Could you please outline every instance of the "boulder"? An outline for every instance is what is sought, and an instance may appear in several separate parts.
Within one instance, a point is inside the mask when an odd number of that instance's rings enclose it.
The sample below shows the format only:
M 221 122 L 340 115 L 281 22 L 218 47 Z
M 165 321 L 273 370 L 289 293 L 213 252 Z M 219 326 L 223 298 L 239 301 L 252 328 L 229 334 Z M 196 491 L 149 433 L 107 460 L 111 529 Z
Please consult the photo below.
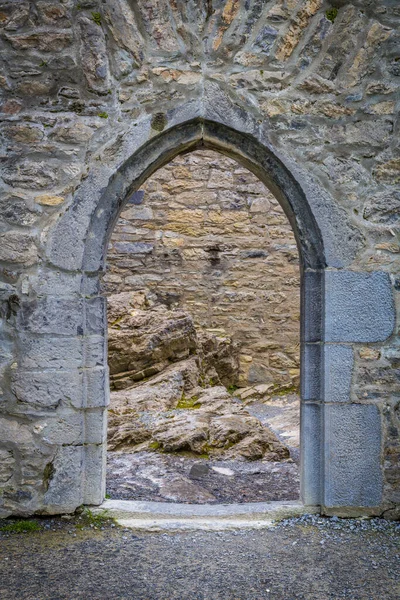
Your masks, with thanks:
M 202 369 L 209 381 L 215 384 L 222 384 L 227 387 L 237 385 L 240 367 L 239 357 L 240 351 L 240 347 L 238 343 L 233 341 L 232 338 L 225 336 L 217 336 L 206 330 L 197 330 L 198 348 L 198 352 L 201 358 Z
M 110 373 L 111 389 L 120 390 L 131 386 L 135 383 L 161 372 L 172 364 L 194 355 L 198 356 L 203 382 L 211 385 L 222 384 L 226 386 L 236 385 L 239 371 L 239 346 L 228 337 L 218 337 L 207 331 L 196 330 L 192 317 L 187 313 L 179 309 L 171 310 L 161 304 L 155 304 L 147 292 L 124 292 L 112 295 L 108 299 L 108 358 Z
M 196 353 L 197 347 L 196 331 L 191 317 L 185 312 L 178 310 L 170 311 L 162 305 L 146 310 L 142 308 L 136 308 L 137 302 L 137 293 L 125 292 L 109 297 L 108 302 L 109 309 L 108 314 L 109 323 L 108 336 L 108 358 L 110 371 L 111 389 L 122 389 L 162 371 L 172 363 L 186 358 Z
M 207 331 L 197 331 L 190 315 L 180 310 L 172 310 L 154 302 L 147 292 L 118 293 L 109 298 L 108 312 L 109 324 L 109 361 L 112 388 L 109 415 L 109 449 L 133 452 L 148 450 L 164 452 L 189 452 L 193 454 L 249 460 L 261 459 L 278 460 L 289 458 L 289 451 L 260 421 L 246 410 L 241 400 L 232 396 L 225 387 L 235 384 L 239 370 L 239 347 L 228 337 L 218 337 Z
M 290 458 L 289 451 L 270 430 L 263 426 L 257 418 L 251 416 L 240 401 L 230 395 L 224 387 L 220 386 L 205 389 L 193 388 L 192 392 L 198 392 L 189 398 L 183 395 L 185 384 L 175 368 L 162 376 L 176 378 L 171 386 L 158 375 L 158 384 L 145 383 L 123 392 L 112 392 L 109 425 L 109 450 L 139 451 L 152 450 L 167 452 L 187 452 L 215 457 L 244 460 L 255 460 L 260 459 L 276 461 Z

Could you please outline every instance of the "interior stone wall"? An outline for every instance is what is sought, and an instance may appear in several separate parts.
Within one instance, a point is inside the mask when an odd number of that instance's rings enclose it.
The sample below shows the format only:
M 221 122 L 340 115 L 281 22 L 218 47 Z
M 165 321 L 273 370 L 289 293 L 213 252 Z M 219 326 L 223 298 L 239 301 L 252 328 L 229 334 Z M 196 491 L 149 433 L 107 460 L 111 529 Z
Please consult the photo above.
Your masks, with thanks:
M 142 188 L 128 202 L 113 230 L 107 257 L 107 271 L 102 281 L 107 294 L 125 291 L 147 289 L 162 303 L 187 310 L 194 318 L 196 325 L 221 336 L 229 335 L 240 344 L 240 371 L 238 383 L 241 387 L 261 382 L 273 384 L 276 391 L 298 389 L 300 374 L 300 277 L 298 253 L 293 231 L 279 203 L 257 177 L 234 161 L 215 152 L 203 150 L 178 157 L 150 177 Z
M 320 504 L 325 512 L 399 515 L 399 317 L 400 309 L 399 214 L 399 152 L 400 10 L 397 0 L 142 0 L 0 0 L 2 185 L 0 203 L 0 348 L 0 515 L 69 512 L 82 503 L 100 503 L 104 492 L 105 417 L 107 398 L 104 305 L 98 285 L 111 229 L 127 197 L 155 171 L 181 152 L 205 146 L 237 158 L 256 172 L 286 208 L 302 254 L 302 482 L 305 502 Z

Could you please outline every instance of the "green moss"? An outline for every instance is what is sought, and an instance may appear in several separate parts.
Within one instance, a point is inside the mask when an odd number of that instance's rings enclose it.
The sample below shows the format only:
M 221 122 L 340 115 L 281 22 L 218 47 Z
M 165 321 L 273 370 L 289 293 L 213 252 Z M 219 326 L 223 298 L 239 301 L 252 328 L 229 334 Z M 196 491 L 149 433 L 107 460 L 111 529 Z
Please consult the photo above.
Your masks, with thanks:
M 191 459 L 203 459 L 208 460 L 210 457 L 204 447 L 203 448 L 201 453 L 195 452 L 191 450 L 181 450 L 173 452 L 169 452 L 167 453 L 175 456 L 178 456 Z M 204 446 L 207 448 L 207 444 Z
M 97 25 L 101 26 L 101 13 L 97 12 L 92 12 L 92 19 Z
M 10 523 L 0 528 L 0 531 L 12 533 L 17 533 L 32 532 L 39 531 L 41 528 L 38 522 L 33 520 L 19 520 L 12 523 Z
M 151 123 L 151 128 L 155 130 L 160 132 L 164 130 L 167 124 L 167 118 L 165 114 L 166 113 L 159 112 L 161 113 L 156 113 L 153 117 Z
M 92 512 L 91 510 L 86 508 L 82 514 L 84 521 L 84 525 L 92 525 L 95 527 L 100 527 L 104 525 L 115 521 L 115 519 L 109 515 L 109 510 L 102 510 L 101 512 L 97 513 Z
M 194 396 L 191 398 L 186 398 L 183 394 L 182 397 L 178 402 L 176 408 L 179 409 L 185 409 L 192 410 L 197 409 L 201 407 L 201 403 L 198 402 L 198 396 Z
M 50 483 L 53 478 L 55 471 L 55 469 L 53 463 L 48 463 L 45 467 L 44 471 L 43 480 L 43 484 L 46 491 L 48 490 L 49 486 Z
M 227 390 L 229 394 L 233 395 L 234 393 L 238 388 L 238 386 L 234 385 L 232 385 L 227 387 Z
M 156 450 L 158 450 L 160 447 L 160 443 L 156 441 L 149 443 L 149 449 Z
M 108 114 L 107 112 L 100 112 L 99 114 L 98 112 L 98 117 L 102 118 L 107 119 L 109 115 Z
M 125 317 L 127 315 L 122 315 L 108 325 L 111 327 L 114 327 L 118 325 Z
M 47 62 L 44 60 L 43 59 L 39 65 L 39 67 L 43 67 L 47 66 Z
M 338 9 L 336 8 L 330 8 L 332 9 L 328 9 L 325 14 L 327 19 L 333 23 L 334 23 L 335 20 L 338 14 Z
M 282 387 L 278 386 L 270 393 L 272 397 L 273 396 L 282 396 L 293 393 L 299 393 L 299 389 L 298 386 L 290 386 Z

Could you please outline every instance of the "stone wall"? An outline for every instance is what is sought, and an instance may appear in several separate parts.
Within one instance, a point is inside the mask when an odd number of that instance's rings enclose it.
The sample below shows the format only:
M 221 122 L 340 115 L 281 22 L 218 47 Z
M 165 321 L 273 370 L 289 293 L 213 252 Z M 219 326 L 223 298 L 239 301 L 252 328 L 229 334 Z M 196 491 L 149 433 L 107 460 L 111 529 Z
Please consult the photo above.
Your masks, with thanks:
M 325 512 L 399 514 L 399 320 L 400 316 L 399 207 L 400 154 L 399 149 L 400 8 L 395 0 L 137 0 L 11 0 L 0 0 L 2 183 L 0 209 L 0 390 L 0 515 L 73 511 L 81 503 L 100 503 L 104 490 L 105 416 L 107 401 L 104 304 L 98 286 L 111 228 L 127 198 L 151 173 L 183 151 L 203 146 L 226 153 L 252 168 L 269 185 L 289 215 L 301 249 L 304 300 L 302 318 L 302 490 L 304 501 L 322 505 Z
M 159 301 L 171 307 L 181 307 L 193 316 L 197 325 L 221 336 L 231 335 L 241 346 L 241 369 L 238 384 L 244 386 L 256 383 L 273 383 L 278 390 L 299 387 L 299 359 L 300 279 L 298 253 L 292 229 L 279 203 L 257 177 L 231 159 L 211 151 L 198 151 L 174 159 L 171 163 L 156 172 L 130 200 L 117 223 L 111 238 L 107 260 L 107 272 L 103 280 L 106 293 L 145 289 L 153 292 Z

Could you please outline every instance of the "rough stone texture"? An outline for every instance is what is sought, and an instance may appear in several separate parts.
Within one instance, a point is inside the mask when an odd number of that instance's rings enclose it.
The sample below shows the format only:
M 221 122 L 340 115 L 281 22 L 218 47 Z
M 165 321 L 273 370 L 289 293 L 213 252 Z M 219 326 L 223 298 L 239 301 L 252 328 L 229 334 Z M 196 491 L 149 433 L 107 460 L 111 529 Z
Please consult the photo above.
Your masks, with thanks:
M 239 347 L 227 336 L 216 337 L 209 332 L 196 329 L 191 315 L 179 309 L 168 310 L 164 305 L 156 304 L 154 296 L 146 291 L 122 292 L 108 297 L 108 355 L 111 389 L 120 390 L 163 371 L 170 365 L 194 355 L 198 357 L 198 372 L 192 385 L 196 385 L 200 371 L 204 384 L 235 386 L 238 380 L 239 362 Z
M 389 276 L 381 271 L 369 274 L 344 271 L 337 272 L 327 271 L 325 275 L 326 311 L 325 340 L 331 342 L 377 342 L 386 340 L 393 332 L 395 323 L 395 313 L 392 288 Z
M 163 370 L 170 363 L 187 357 L 196 351 L 196 333 L 193 322 L 188 314 L 176 311 L 172 313 L 163 307 L 158 307 L 149 311 L 132 308 L 133 301 L 129 307 L 129 302 L 132 298 L 132 294 L 126 292 L 109 298 L 109 363 L 112 386 L 117 389 L 127 387 L 130 383 L 143 379 Z
M 108 298 L 109 336 L 109 359 L 112 391 L 109 412 L 108 445 L 111 450 L 138 451 L 154 449 L 163 452 L 188 452 L 215 457 L 254 460 L 261 459 L 274 461 L 289 458 L 289 451 L 269 429 L 247 411 L 238 399 L 233 397 L 221 383 L 232 386 L 237 382 L 238 364 L 238 347 L 226 339 L 218 340 L 209 333 L 200 332 L 198 337 L 191 315 L 179 310 L 169 310 L 165 307 L 152 303 L 147 291 L 113 294 Z M 50 390 L 49 396 L 58 402 L 56 394 Z M 91 440 L 101 443 L 102 438 Z M 92 425 L 92 436 L 96 433 Z
M 348 402 L 350 398 L 353 368 L 353 352 L 351 347 L 336 345 L 326 345 L 325 350 L 325 387 L 324 391 L 325 397 L 325 401 L 330 402 Z
M 300 302 L 299 281 L 300 277 L 296 242 L 290 225 L 277 200 L 255 176 L 232 160 L 210 151 L 198 151 L 176 158 L 149 178 L 143 188 L 132 196 L 114 228 L 107 255 L 107 272 L 103 279 L 105 293 L 146 289 L 156 295 L 158 301 L 169 307 L 179 307 L 191 314 L 197 325 L 221 336 L 229 334 L 240 346 L 241 352 L 239 385 L 272 382 L 277 389 L 297 388 L 299 380 L 299 320 Z
M 381 419 L 378 408 L 374 406 L 353 405 L 349 406 L 341 405 L 329 405 L 326 410 L 325 434 L 327 458 L 326 467 L 328 471 L 326 495 L 326 502 L 328 507 L 353 506 L 375 507 L 381 503 L 382 493 L 382 478 L 379 460 L 381 449 Z
M 137 451 L 153 449 L 165 452 L 189 452 L 193 454 L 230 459 L 279 461 L 290 457 L 289 451 L 283 443 L 255 417 L 250 416 L 249 412 L 221 386 L 204 389 L 197 387 L 191 387 L 186 374 L 187 365 L 178 366 L 149 382 L 124 391 L 112 393 L 109 418 L 109 446 L 110 450 Z M 190 371 L 193 376 L 193 364 Z
M 353 506 L 358 500 L 377 503 L 376 512 L 395 513 L 399 484 L 394 458 L 398 452 L 398 366 L 387 367 L 396 352 L 400 301 L 398 223 L 396 207 L 398 176 L 398 147 L 399 8 L 387 0 L 337 2 L 338 14 L 332 17 L 330 4 L 310 0 L 258 2 L 245 0 L 221 3 L 150 0 L 133 4 L 126 2 L 69 1 L 55 4 L 61 11 L 33 2 L 1 2 L 1 47 L 4 63 L 1 77 L 2 203 L 18 197 L 18 212 L 23 208 L 25 224 L 10 223 L 9 209 L 0 215 L 0 232 L 8 241 L 1 262 L 1 344 L 0 371 L 1 451 L 14 452 L 19 462 L 10 480 L 1 484 L 0 515 L 72 510 L 84 500 L 98 502 L 103 491 L 104 448 L 99 444 L 65 446 L 47 441 L 40 422 L 65 416 L 82 396 L 82 406 L 75 409 L 85 414 L 87 397 L 95 395 L 101 407 L 107 403 L 105 371 L 96 390 L 89 382 L 98 368 L 86 354 L 78 368 L 75 357 L 62 370 L 71 371 L 70 381 L 83 374 L 77 399 L 38 409 L 18 400 L 12 388 L 26 352 L 18 336 L 80 339 L 105 333 L 105 308 L 97 296 L 99 273 L 103 266 L 110 234 L 126 199 L 143 184 L 147 176 L 179 154 L 205 145 L 239 160 L 266 183 L 285 209 L 297 238 L 305 280 L 311 271 L 321 283 L 321 270 L 329 268 L 330 294 L 310 296 L 310 287 L 304 286 L 302 341 L 320 342 L 326 319 L 330 339 L 354 344 L 354 367 L 350 403 L 334 403 L 334 410 L 348 416 L 359 401 L 366 413 L 383 415 L 370 421 L 373 455 L 357 435 L 357 420 L 350 419 L 328 470 L 325 453 L 315 451 L 314 472 L 321 475 L 310 488 L 310 467 L 304 463 L 307 492 L 335 490 L 320 502 L 352 502 L 340 510 L 361 513 L 368 508 Z M 347 449 L 345 437 L 359 441 L 358 494 L 351 494 L 347 465 L 336 458 Z M 380 352 L 380 360 L 368 366 L 358 353 L 360 343 Z M 57 271 L 70 274 L 69 284 L 39 287 Z M 74 131 L 79 122 L 80 140 L 59 139 L 53 134 L 64 127 Z M 305 458 L 314 452 L 313 438 L 303 426 Z M 34 198 L 45 194 L 65 200 L 41 205 Z M 53 382 L 55 370 L 50 365 L 43 370 L 43 384 Z M 375 487 L 366 494 L 367 464 L 372 470 Z M 342 308 L 329 300 L 336 297 L 349 307 L 349 320 L 344 319 Z M 17 249 L 18 238 L 25 239 L 26 251 Z M 340 315 L 340 327 L 335 335 L 333 322 Z M 342 489 L 333 489 L 332 473 Z M 363 283 L 352 290 L 358 277 Z M 318 339 L 306 338 L 310 330 Z M 320 397 L 315 404 L 325 410 Z M 376 451 L 378 433 L 382 443 Z M 76 290 L 73 274 L 80 283 Z

